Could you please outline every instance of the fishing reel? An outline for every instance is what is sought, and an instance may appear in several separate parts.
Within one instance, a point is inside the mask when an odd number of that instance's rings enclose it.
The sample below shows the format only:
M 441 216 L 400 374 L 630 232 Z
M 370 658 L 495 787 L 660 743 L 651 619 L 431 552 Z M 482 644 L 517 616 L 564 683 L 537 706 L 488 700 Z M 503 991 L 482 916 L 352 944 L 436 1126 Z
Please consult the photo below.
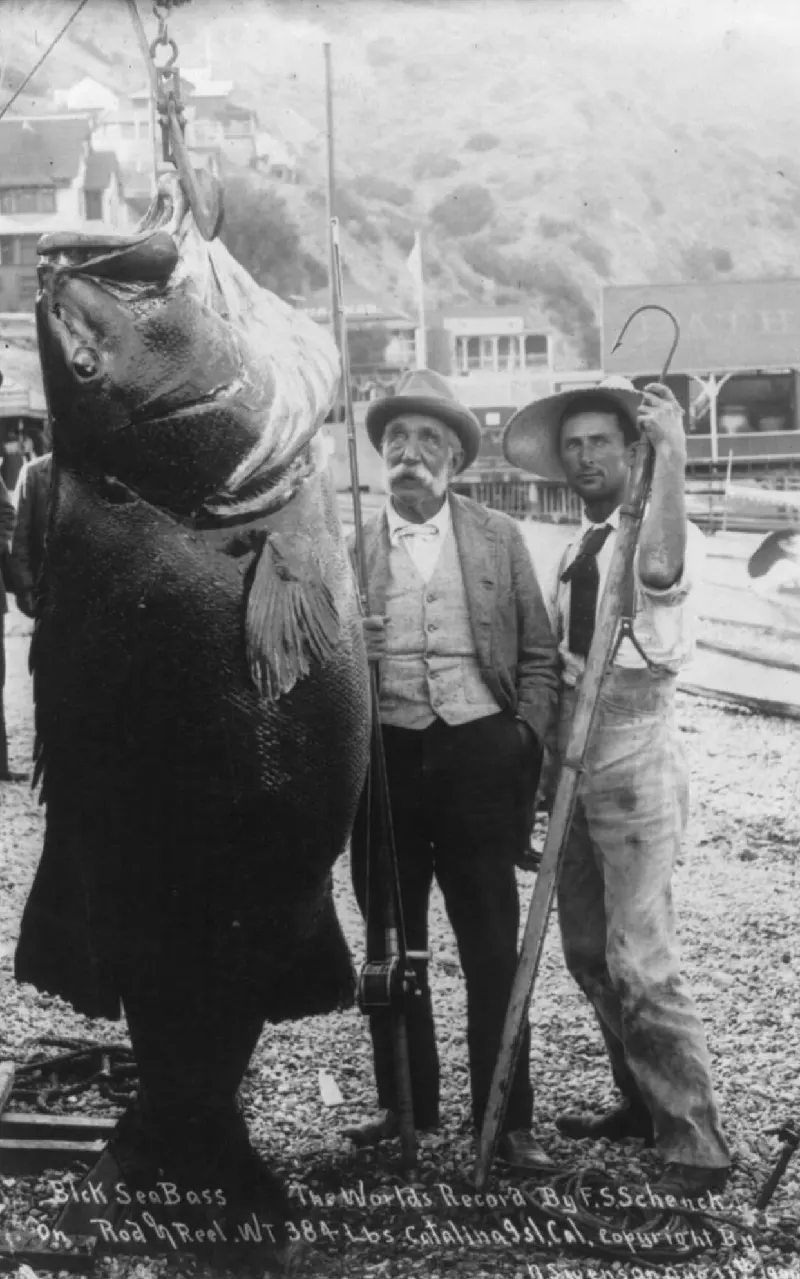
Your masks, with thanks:
M 407 995 L 420 995 L 418 980 L 412 966 L 407 962 L 404 970 L 399 955 L 388 959 L 377 961 L 364 961 L 359 976 L 357 990 L 357 1001 L 360 1012 L 365 1015 L 376 1010 L 388 1008 L 400 1009 Z M 428 960 L 430 956 L 428 951 L 406 952 L 406 959 Z

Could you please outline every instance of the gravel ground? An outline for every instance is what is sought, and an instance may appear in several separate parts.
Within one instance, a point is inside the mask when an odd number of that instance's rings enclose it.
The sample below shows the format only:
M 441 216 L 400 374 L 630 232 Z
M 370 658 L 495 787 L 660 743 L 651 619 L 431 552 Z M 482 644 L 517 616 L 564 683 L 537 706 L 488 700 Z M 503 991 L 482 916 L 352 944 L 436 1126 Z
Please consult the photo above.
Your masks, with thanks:
M 675 1268 L 680 1275 L 784 1274 L 800 1279 L 800 1153 L 791 1162 L 766 1214 L 753 1211 L 754 1199 L 778 1157 L 779 1141 L 766 1130 L 800 1113 L 797 1061 L 800 1055 L 798 846 L 800 833 L 800 723 L 770 720 L 681 696 L 680 720 L 693 778 L 694 816 L 674 883 L 685 967 L 707 1027 L 721 1111 L 735 1154 L 730 1213 L 755 1240 Z M 508 1241 L 483 1244 L 479 1236 L 441 1241 L 424 1224 L 425 1208 L 411 1205 L 394 1149 L 357 1153 L 337 1135 L 340 1127 L 369 1113 L 373 1105 L 369 1039 L 356 1011 L 265 1030 L 242 1092 L 254 1137 L 292 1187 L 298 1207 L 298 1232 L 312 1242 L 293 1261 L 296 1274 L 327 1279 L 367 1276 L 493 1276 L 647 1274 L 646 1261 L 636 1266 L 563 1258 L 556 1246 L 526 1251 Z M 563 1142 L 553 1126 L 557 1113 L 582 1099 L 599 1107 L 613 1095 L 594 1020 L 565 972 L 555 927 L 550 930 L 532 1012 L 531 1072 L 537 1089 L 536 1124 L 543 1145 L 566 1168 L 600 1168 L 626 1182 L 653 1180 L 656 1158 L 633 1142 L 620 1147 Z M 4 1014 L 0 1055 L 18 1058 L 44 1033 L 118 1041 L 125 1026 L 79 1018 L 68 1006 L 13 981 L 13 951 L 22 908 L 39 856 L 44 819 L 26 785 L 0 787 L 2 809 L 0 881 L 0 978 Z M 443 1126 L 440 1134 L 423 1138 L 415 1183 L 422 1206 L 428 1194 L 439 1226 L 447 1215 L 465 1227 L 498 1226 L 478 1213 L 449 1211 L 447 1193 L 466 1193 L 474 1148 L 469 1125 L 464 993 L 454 943 L 438 893 L 432 904 L 432 979 L 443 1070 Z M 26 673 L 27 624 L 13 611 L 7 620 L 8 685 L 5 693 L 14 767 L 26 767 L 31 747 L 30 684 Z M 0 1178 L 0 1235 L 55 1220 L 51 1178 Z M 204 1260 L 182 1260 L 176 1255 L 155 1260 L 116 1256 L 98 1261 L 96 1274 L 123 1279 L 228 1273 Z M 360 924 L 349 886 L 346 863 L 335 868 L 339 910 L 356 957 L 360 957 Z M 312 1204 L 312 1195 L 363 1189 L 374 1205 Z M 317 1076 L 321 1068 L 333 1074 L 345 1099 L 337 1108 L 323 1105 Z M 496 1177 L 492 1188 L 509 1195 L 511 1186 L 532 1189 L 535 1183 Z M 535 877 L 521 873 L 520 888 L 526 906 Z M 262 1276 L 276 1272 L 254 1262 L 238 1272 Z

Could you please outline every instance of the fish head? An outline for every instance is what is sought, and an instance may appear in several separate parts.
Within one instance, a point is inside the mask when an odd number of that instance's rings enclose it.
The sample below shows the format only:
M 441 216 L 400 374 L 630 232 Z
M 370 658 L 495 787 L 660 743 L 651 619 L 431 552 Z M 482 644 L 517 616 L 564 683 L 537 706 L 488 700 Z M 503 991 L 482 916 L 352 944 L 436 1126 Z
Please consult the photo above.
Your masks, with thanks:
M 339 369 L 335 347 L 320 327 L 256 284 L 218 241 L 206 242 L 200 236 L 175 175 L 163 178 L 154 204 L 136 234 L 102 236 L 56 233 L 39 240 L 39 288 L 36 307 L 39 350 L 58 463 L 87 473 L 113 476 L 158 505 L 183 514 L 215 500 L 234 505 L 243 490 L 268 483 L 283 472 L 318 430 L 335 395 Z

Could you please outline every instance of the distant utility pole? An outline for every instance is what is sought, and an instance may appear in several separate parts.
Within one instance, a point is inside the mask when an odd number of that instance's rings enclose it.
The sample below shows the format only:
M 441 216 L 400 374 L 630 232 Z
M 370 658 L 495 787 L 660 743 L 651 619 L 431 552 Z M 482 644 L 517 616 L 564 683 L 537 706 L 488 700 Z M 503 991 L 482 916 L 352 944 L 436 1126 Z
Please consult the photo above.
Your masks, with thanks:
M 326 137 L 327 139 L 327 225 L 328 247 L 329 301 L 329 318 L 332 335 L 336 338 L 336 299 L 333 227 L 332 219 L 335 215 L 334 140 L 332 66 L 331 43 L 326 41 L 323 46 L 325 67 Z

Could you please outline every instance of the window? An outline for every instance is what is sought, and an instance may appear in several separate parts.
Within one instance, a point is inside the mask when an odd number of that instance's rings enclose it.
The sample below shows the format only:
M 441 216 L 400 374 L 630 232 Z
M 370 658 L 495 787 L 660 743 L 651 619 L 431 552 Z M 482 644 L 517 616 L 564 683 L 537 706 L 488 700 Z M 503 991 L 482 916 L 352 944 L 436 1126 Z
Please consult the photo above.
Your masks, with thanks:
M 8 189 L 0 194 L 0 213 L 7 215 L 29 214 L 38 212 L 51 213 L 56 211 L 55 193 L 54 189 L 49 187 L 21 187 Z
M 85 212 L 85 216 L 86 220 L 103 220 L 103 205 L 102 192 L 90 191 L 84 192 Z
M 38 237 L 34 236 L 24 236 L 20 238 L 21 251 L 20 258 L 21 265 L 26 266 L 35 266 L 38 260 L 36 247 L 37 245 Z
M 547 363 L 547 339 L 546 335 L 534 335 L 530 334 L 525 337 L 524 343 L 525 351 L 525 363 L 526 367 L 530 367 Z
M 0 266 L 7 266 L 18 265 L 19 261 L 19 240 L 14 237 L 0 237 Z
M 468 338 L 466 342 L 467 358 L 466 365 L 468 370 L 480 368 L 480 339 L 476 337 L 472 338 Z

